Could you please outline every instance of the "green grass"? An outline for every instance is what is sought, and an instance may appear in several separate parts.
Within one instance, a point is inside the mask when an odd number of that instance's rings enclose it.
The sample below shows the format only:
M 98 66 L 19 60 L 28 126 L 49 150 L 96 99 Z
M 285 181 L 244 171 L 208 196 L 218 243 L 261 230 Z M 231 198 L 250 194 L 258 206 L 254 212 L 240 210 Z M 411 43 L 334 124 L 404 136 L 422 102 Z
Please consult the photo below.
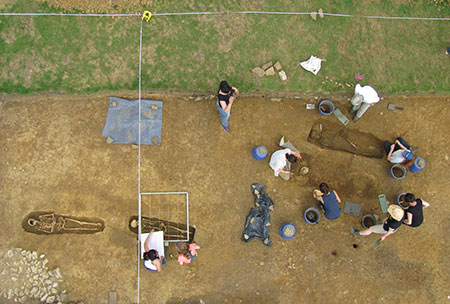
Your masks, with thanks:
M 450 21 L 381 20 L 358 18 L 327 17 L 314 21 L 307 15 L 294 16 L 282 15 L 227 15 L 201 16 L 153 16 L 150 22 L 143 25 L 142 89 L 216 91 L 219 80 L 226 79 L 245 92 L 351 92 L 345 83 L 353 83 L 354 72 L 364 73 L 364 82 L 373 86 L 382 93 L 450 93 L 450 80 L 448 69 L 450 58 L 443 53 L 450 44 Z M 110 90 L 138 90 L 139 18 L 81 17 L 50 16 L 46 17 L 24 17 L 0 16 L 0 93 L 68 92 L 73 93 L 86 93 Z M 170 1 L 159 1 L 149 10 L 156 12 L 239 10 L 311 11 L 322 7 L 327 12 L 361 15 L 446 17 L 450 16 L 450 8 L 447 2 L 436 6 L 429 1 L 385 1 L 365 3 L 359 1 L 345 0 L 330 4 L 326 1 L 262 1 L 255 5 L 252 1 L 218 1 L 199 0 L 190 2 Z M 280 61 L 289 78 L 283 83 L 275 75 L 259 78 L 251 73 L 252 67 L 259 66 L 268 61 Z M 64 12 L 29 0 L 19 0 L 1 10 L 11 12 Z M 317 77 L 299 67 L 299 62 L 307 59 L 312 54 L 326 59 Z M 115 12 L 131 12 L 125 8 L 115 6 L 110 9 Z

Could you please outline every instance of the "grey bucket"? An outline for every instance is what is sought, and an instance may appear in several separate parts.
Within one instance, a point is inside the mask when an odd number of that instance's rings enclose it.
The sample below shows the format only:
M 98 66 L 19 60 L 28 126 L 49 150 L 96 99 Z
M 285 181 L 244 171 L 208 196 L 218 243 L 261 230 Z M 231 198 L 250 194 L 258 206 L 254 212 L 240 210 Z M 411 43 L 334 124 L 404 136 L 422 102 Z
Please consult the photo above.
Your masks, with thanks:
M 335 108 L 335 107 L 332 101 L 327 99 L 323 99 L 319 104 L 318 109 L 320 114 L 323 115 L 330 115 L 334 112 Z
M 361 225 L 366 229 L 370 228 L 372 226 L 377 225 L 377 223 L 378 221 L 376 216 L 372 214 L 366 214 L 362 217 L 361 221 Z
M 407 170 L 405 167 L 399 164 L 396 164 L 391 167 L 389 172 L 389 176 L 395 179 L 400 180 L 404 178 L 406 176 Z M 394 173 L 397 172 L 397 174 Z
M 320 211 L 315 207 L 311 207 L 307 209 L 306 210 L 304 213 L 304 219 L 306 223 L 311 224 L 318 224 L 320 219 Z

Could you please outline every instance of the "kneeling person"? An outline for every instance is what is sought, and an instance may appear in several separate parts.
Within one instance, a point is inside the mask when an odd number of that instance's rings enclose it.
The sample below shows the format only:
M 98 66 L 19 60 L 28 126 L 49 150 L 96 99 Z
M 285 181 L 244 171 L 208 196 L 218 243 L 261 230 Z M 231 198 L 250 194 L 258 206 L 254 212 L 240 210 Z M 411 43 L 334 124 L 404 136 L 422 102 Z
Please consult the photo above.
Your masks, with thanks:
M 318 206 L 321 208 L 324 214 L 327 219 L 332 220 L 339 218 L 341 214 L 341 210 L 338 204 L 342 201 L 336 191 L 330 189 L 326 183 L 321 183 L 319 186 L 320 191 L 323 195 L 319 195 L 315 190 L 314 197 L 317 201 Z
M 290 174 L 291 164 L 296 162 L 298 157 L 300 160 L 302 157 L 299 152 L 289 141 L 285 142 L 284 135 L 279 142 L 279 146 L 286 149 L 279 150 L 273 153 L 271 157 L 269 165 L 274 171 L 274 176 L 280 176 L 284 180 L 290 180 Z

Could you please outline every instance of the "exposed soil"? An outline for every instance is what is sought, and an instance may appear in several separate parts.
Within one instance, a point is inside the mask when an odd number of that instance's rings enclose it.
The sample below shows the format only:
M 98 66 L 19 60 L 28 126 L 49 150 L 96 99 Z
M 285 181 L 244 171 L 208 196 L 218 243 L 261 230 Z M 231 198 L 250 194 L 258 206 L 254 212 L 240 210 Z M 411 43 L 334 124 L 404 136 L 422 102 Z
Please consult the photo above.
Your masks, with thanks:
M 141 191 L 189 191 L 190 224 L 196 226 L 195 240 L 201 247 L 198 258 L 190 265 L 178 266 L 173 243 L 167 253 L 168 265 L 160 275 L 146 271 L 141 263 L 140 303 L 251 303 L 444 303 L 449 295 L 450 267 L 450 211 L 445 205 L 450 193 L 448 118 L 450 114 L 448 97 L 388 97 L 371 109 L 356 123 L 350 122 L 347 128 L 370 133 L 382 140 L 391 140 L 407 131 L 405 138 L 412 146 L 421 148 L 416 154 L 426 160 L 426 167 L 418 173 L 408 172 L 404 180 L 389 178 L 390 164 L 384 159 L 369 158 L 345 152 L 323 149 L 306 141 L 313 123 L 320 118 L 338 123 L 334 115 L 323 117 L 315 110 L 305 110 L 306 103 L 319 103 L 313 98 L 285 98 L 278 102 L 265 98 L 239 97 L 233 106 L 230 122 L 231 133 L 226 133 L 220 125 L 214 99 L 186 100 L 179 96 L 154 96 L 145 93 L 142 97 L 164 100 L 162 139 L 161 146 L 141 146 Z M 50 95 L 0 97 L 0 151 L 0 196 L 2 220 L 0 227 L 0 253 L 12 248 L 19 247 L 45 254 L 50 268 L 59 267 L 67 294 L 66 302 L 107 303 L 109 290 L 117 291 L 118 304 L 137 302 L 137 239 L 128 227 L 130 217 L 138 214 L 138 151 L 129 145 L 111 145 L 101 136 L 108 107 L 108 94 L 86 96 Z M 311 192 L 321 182 L 327 182 L 346 201 L 362 204 L 362 214 L 373 213 L 383 219 L 377 196 L 383 192 L 392 203 L 400 192 L 410 191 L 432 204 L 424 212 L 425 222 L 418 228 L 402 227 L 376 249 L 371 248 L 378 235 L 356 238 L 349 231 L 351 226 L 361 230 L 361 218 L 345 214 L 332 222 L 322 216 L 318 225 L 307 225 L 302 217 L 305 209 L 315 205 Z M 21 225 L 23 218 L 32 211 L 50 211 L 76 217 L 99 218 L 105 222 L 105 231 L 88 235 L 38 235 L 25 232 Z M 286 182 L 274 176 L 267 159 L 259 162 L 252 158 L 251 149 L 256 145 L 265 145 L 271 153 L 278 149 L 277 144 L 282 134 L 299 149 L 309 170 L 308 174 L 297 176 Z M 252 182 L 267 185 L 266 192 L 275 203 L 271 218 L 271 247 L 266 247 L 258 239 L 245 244 L 240 240 L 246 217 L 253 205 Z M 279 228 L 285 221 L 296 225 L 296 235 L 288 240 L 280 237 Z M 349 119 L 350 97 L 329 97 Z M 388 102 L 404 107 L 404 111 L 387 111 Z M 136 93 L 113 93 L 117 97 L 136 98 Z M 147 203 L 142 208 L 143 215 L 151 217 Z

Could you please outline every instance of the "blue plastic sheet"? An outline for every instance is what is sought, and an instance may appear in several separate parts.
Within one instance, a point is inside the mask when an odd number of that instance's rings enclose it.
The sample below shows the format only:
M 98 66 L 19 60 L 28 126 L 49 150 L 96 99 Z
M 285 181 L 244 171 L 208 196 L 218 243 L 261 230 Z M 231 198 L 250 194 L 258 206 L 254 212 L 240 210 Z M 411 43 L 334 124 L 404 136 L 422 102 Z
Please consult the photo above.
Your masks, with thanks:
M 138 127 L 139 101 L 124 99 L 116 97 L 110 97 L 106 122 L 101 136 L 113 138 L 113 144 L 138 144 Z M 162 117 L 162 112 L 163 102 L 155 100 L 141 99 L 141 144 L 150 145 L 160 145 L 161 141 Z

